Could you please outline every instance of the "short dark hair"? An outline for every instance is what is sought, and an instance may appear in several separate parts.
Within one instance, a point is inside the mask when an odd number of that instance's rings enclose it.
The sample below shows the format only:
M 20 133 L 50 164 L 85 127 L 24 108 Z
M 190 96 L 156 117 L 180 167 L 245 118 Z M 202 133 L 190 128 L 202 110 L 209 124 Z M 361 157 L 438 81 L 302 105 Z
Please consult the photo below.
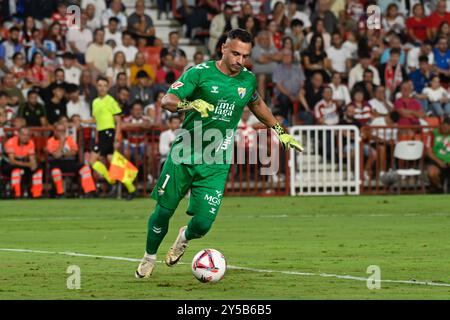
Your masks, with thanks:
M 119 93 L 120 91 L 124 90 L 128 92 L 130 92 L 130 90 L 127 86 L 123 86 L 119 88 L 118 88 L 117 92 Z
M 27 98 L 28 97 L 33 94 L 39 95 L 39 92 L 35 89 L 30 89 L 27 94 Z
M 419 63 L 421 62 L 425 62 L 428 63 L 429 61 L 428 57 L 425 55 L 420 55 L 418 59 Z
M 292 20 L 290 25 L 291 29 L 295 27 L 299 26 L 303 27 L 304 25 L 303 21 L 299 19 L 294 19 Z
M 368 69 L 364 69 L 363 74 L 363 75 L 367 73 L 371 73 L 373 76 L 374 73 L 371 69 L 367 68 Z
M 124 71 L 120 72 L 116 75 L 116 80 L 118 80 L 120 76 L 127 76 L 126 72 L 122 72 Z
M 100 74 L 97 78 L 96 82 L 98 83 L 100 81 L 104 81 L 108 83 L 109 85 L 109 80 L 105 77 L 101 75 Z
M 136 77 L 138 79 L 145 78 L 149 78 L 149 77 L 148 73 L 145 70 L 141 70 L 137 72 Z
M 59 83 L 55 84 L 54 85 L 52 89 L 52 91 L 55 91 L 56 89 L 60 89 L 65 91 L 66 88 L 65 87 L 63 84 L 57 84 Z
M 170 32 L 169 33 L 169 38 L 174 34 L 180 35 L 179 34 L 179 32 L 175 30 Z
M 181 118 L 177 115 L 171 115 L 168 120 L 170 122 L 175 119 L 177 119 L 181 121 Z
M 20 32 L 20 29 L 18 28 L 19 27 L 13 26 L 9 29 L 9 33 L 14 32 L 15 31 Z
M 69 52 L 65 52 L 62 56 L 63 59 L 69 59 L 73 60 L 76 59 L 75 55 L 73 53 Z
M 8 98 L 8 94 L 4 91 L 0 91 L 0 97 L 2 97 L 7 96 Z
M 398 48 L 391 48 L 390 53 L 390 55 L 395 54 L 401 55 L 401 50 Z
M 56 76 L 56 73 L 61 72 L 63 72 L 65 74 L 64 68 L 63 70 L 61 67 L 57 67 L 59 68 L 55 69 L 54 73 Z
M 69 83 L 66 87 L 66 92 L 70 94 L 75 92 L 79 91 L 79 86 L 75 84 L 71 83 Z
M 227 37 L 227 41 L 228 39 L 230 40 L 237 39 L 245 43 L 249 43 L 253 44 L 253 38 L 251 34 L 245 30 L 240 28 L 236 28 L 228 32 Z
M 120 20 L 116 17 L 111 17 L 110 19 L 109 17 L 108 23 L 115 22 L 118 24 L 120 23 Z

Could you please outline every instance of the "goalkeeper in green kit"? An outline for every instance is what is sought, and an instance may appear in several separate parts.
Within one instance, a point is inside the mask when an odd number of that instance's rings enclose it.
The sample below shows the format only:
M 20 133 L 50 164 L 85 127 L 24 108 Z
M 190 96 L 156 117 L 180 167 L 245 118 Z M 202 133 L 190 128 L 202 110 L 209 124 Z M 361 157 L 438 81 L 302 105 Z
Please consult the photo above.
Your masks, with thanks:
M 192 217 L 188 225 L 181 228 L 175 241 L 165 257 L 165 263 L 169 266 L 175 265 L 184 254 L 190 240 L 203 237 L 210 229 L 218 213 L 230 166 L 228 154 L 234 148 L 230 140 L 236 129 L 245 105 L 249 108 L 262 123 L 275 130 L 286 151 L 292 147 L 299 151 L 303 150 L 302 146 L 290 135 L 285 132 L 256 90 L 257 84 L 255 75 L 243 66 L 251 54 L 252 44 L 252 36 L 242 28 L 229 31 L 226 42 L 222 45 L 222 58 L 218 61 L 209 61 L 195 66 L 188 70 L 172 85 L 162 100 L 162 107 L 172 112 L 185 112 L 185 117 L 180 132 L 172 145 L 171 150 L 164 165 L 159 179 L 152 193 L 152 197 L 157 200 L 157 204 L 148 221 L 148 230 L 145 254 L 135 273 L 137 278 L 147 278 L 151 276 L 156 263 L 157 251 L 168 230 L 169 221 L 180 201 L 190 189 L 191 191 L 188 208 L 186 213 Z M 196 134 L 199 130 L 215 137 L 213 142 L 208 141 L 203 137 Z M 214 155 L 207 158 L 209 153 Z

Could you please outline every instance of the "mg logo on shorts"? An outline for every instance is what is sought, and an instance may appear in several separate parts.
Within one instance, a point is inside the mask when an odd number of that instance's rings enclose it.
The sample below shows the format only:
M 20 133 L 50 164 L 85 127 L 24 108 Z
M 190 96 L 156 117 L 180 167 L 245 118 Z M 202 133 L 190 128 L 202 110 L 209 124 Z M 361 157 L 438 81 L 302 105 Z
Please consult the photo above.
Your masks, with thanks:
M 216 194 L 215 196 L 211 196 L 207 194 L 205 195 L 204 200 L 208 201 L 208 204 L 212 206 L 215 206 L 220 205 L 221 202 L 222 192 L 218 190 L 216 190 Z M 212 211 L 211 213 L 213 213 Z

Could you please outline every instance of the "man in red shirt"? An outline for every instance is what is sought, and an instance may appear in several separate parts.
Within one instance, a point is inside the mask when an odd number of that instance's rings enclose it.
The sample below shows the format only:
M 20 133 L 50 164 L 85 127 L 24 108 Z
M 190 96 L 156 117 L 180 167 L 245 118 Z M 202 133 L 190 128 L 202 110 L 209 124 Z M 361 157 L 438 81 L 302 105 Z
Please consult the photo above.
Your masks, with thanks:
M 80 163 L 75 159 L 78 151 L 78 146 L 71 136 L 66 134 L 66 126 L 59 124 L 55 126 L 54 135 L 47 140 L 46 149 L 49 154 L 49 162 L 51 171 L 51 175 L 55 185 L 57 196 L 61 196 L 64 194 L 64 190 L 62 177 L 62 173 L 70 172 L 71 173 L 78 172 L 80 176 L 82 189 L 87 194 L 95 191 L 96 189 L 91 170 L 89 166 Z
M 14 194 L 15 198 L 19 198 L 22 194 L 21 190 L 22 176 L 29 180 L 32 176 L 32 182 L 31 191 L 33 198 L 38 198 L 42 196 L 43 185 L 42 184 L 43 171 L 38 165 L 35 154 L 35 146 L 31 138 L 30 130 L 24 126 L 19 129 L 18 135 L 11 138 L 6 142 L 4 147 L 7 157 L 3 159 L 1 167 L 4 175 L 11 175 L 11 187 Z
M 420 125 L 419 119 L 425 117 L 423 110 L 419 101 L 411 96 L 412 92 L 412 85 L 411 81 L 407 81 L 402 83 L 400 89 L 401 94 L 401 98 L 397 99 L 394 104 L 394 108 L 400 115 L 400 119 L 397 125 Z
M 450 23 L 450 12 L 447 12 L 446 4 L 446 0 L 439 0 L 436 6 L 436 10 L 428 17 L 427 30 L 428 39 L 434 39 L 437 33 L 437 31 L 440 26 L 443 22 L 447 22 Z

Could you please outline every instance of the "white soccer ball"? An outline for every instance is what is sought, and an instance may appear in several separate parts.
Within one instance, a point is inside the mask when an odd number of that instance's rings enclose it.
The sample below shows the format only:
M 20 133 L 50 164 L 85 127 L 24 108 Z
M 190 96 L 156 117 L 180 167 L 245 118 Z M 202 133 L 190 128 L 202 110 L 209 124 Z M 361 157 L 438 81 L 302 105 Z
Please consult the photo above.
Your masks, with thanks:
M 223 278 L 227 268 L 226 260 L 223 254 L 218 251 L 214 249 L 205 249 L 198 252 L 195 256 L 192 261 L 192 271 L 195 278 L 204 283 L 209 282 L 218 282 Z

